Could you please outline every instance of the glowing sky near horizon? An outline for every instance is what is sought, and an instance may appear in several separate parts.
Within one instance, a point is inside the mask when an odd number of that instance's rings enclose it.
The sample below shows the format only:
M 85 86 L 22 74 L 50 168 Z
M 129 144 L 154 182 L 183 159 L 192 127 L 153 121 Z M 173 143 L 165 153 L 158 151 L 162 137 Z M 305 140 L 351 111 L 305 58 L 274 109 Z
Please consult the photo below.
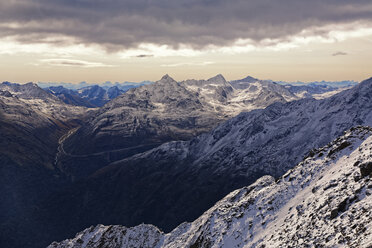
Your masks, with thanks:
M 23 83 L 31 81 L 36 82 L 77 82 L 86 81 L 91 83 L 156 80 L 167 73 L 177 80 L 208 78 L 221 73 L 229 80 L 238 79 L 250 75 L 258 78 L 287 81 L 348 80 L 359 81 L 372 76 L 372 4 L 367 1 L 296 1 L 292 0 L 278 1 L 237 1 L 199 1 L 189 0 L 173 1 L 127 0 L 123 1 L 83 0 L 48 1 L 44 0 L 14 0 L 0 3 L 0 80 Z

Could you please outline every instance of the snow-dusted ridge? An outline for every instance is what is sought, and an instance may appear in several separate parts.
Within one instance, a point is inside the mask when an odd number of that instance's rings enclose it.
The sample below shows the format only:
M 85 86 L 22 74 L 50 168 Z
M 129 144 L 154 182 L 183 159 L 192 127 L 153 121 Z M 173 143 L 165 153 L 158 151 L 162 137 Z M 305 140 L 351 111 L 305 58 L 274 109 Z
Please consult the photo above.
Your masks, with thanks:
M 295 167 L 276 180 L 270 176 L 264 176 L 251 185 L 234 191 L 221 200 L 192 223 L 183 223 L 166 235 L 153 225 L 141 225 L 130 228 L 119 226 L 106 226 L 100 225 L 89 228 L 77 234 L 75 238 L 58 243 L 54 242 L 48 248 L 77 247 L 212 247 L 343 247 L 370 247 L 372 240 L 372 175 L 372 128 L 359 126 L 348 131 L 342 136 L 322 148 L 310 151 L 307 157 Z

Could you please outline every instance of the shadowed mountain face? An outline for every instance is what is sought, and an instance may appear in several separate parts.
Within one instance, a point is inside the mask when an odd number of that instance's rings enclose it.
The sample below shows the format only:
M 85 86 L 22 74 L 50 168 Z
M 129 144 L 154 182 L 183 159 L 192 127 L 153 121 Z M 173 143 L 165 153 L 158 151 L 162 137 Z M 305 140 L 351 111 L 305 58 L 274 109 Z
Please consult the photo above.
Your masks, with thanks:
M 177 141 L 164 144 L 152 150 L 116 162 L 98 171 L 85 180 L 75 184 L 71 189 L 51 197 L 45 204 L 46 222 L 55 233 L 51 234 L 56 240 L 71 235 L 93 224 L 123 224 L 131 226 L 144 222 L 154 224 L 167 232 L 184 221 L 192 221 L 225 195 L 235 189 L 252 183 L 258 178 L 267 174 L 278 177 L 302 159 L 310 149 L 324 145 L 355 125 L 372 125 L 372 78 L 357 86 L 324 100 L 304 99 L 287 103 L 275 103 L 264 109 L 243 113 L 223 123 L 209 133 L 201 135 L 189 141 Z
M 372 236 L 372 232 L 369 227 L 372 219 L 370 215 L 372 208 L 372 190 L 370 178 L 372 177 L 372 160 L 370 156 L 372 147 L 372 128 L 359 126 L 348 131 L 342 136 L 323 147 L 312 151 L 310 155 L 292 169 L 276 180 L 270 176 L 264 176 L 251 185 L 234 191 L 230 193 L 191 223 L 183 223 L 168 233 L 163 232 L 153 225 L 143 224 L 130 228 L 117 225 L 91 227 L 77 234 L 73 239 L 51 244 L 48 248 L 97 247 L 215 247 L 302 247 L 304 243 L 309 246 L 336 246 L 369 247 Z
M 0 247 L 8 247 L 27 246 L 26 240 L 32 238 L 24 227 L 29 227 L 33 225 L 30 217 L 42 199 L 58 188 L 59 189 L 67 182 L 62 174 L 54 164 L 59 138 L 68 130 L 75 125 L 82 116 L 85 110 L 83 108 L 66 105 L 53 95 L 46 92 L 32 83 L 22 85 L 7 83 L 2 83 L 0 87 L 0 187 Z

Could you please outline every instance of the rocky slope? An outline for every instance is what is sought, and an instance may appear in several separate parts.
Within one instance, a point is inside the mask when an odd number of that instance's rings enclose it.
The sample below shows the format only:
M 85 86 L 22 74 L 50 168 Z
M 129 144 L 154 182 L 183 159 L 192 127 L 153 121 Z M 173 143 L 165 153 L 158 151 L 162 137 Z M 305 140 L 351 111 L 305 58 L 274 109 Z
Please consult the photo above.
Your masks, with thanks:
M 155 226 L 143 224 L 132 228 L 128 228 L 121 226 L 106 226 L 100 225 L 89 228 L 77 234 L 75 238 L 58 243 L 54 242 L 48 248 L 121 247 L 300 247 L 370 247 L 372 240 L 372 218 L 370 214 L 372 207 L 372 127 L 358 127 L 352 129 L 324 147 L 311 151 L 307 157 L 295 167 L 276 180 L 270 176 L 264 176 L 251 185 L 234 191 L 221 200 L 192 223 L 183 223 L 166 235 Z
M 181 141 L 166 143 L 154 149 L 113 163 L 98 171 L 82 182 L 77 183 L 72 188 L 49 199 L 47 205 L 48 212 L 58 211 L 58 215 L 50 214 L 47 225 L 52 225 L 61 237 L 69 235 L 64 227 L 68 227 L 69 231 L 82 229 L 93 224 L 121 224 L 133 226 L 143 222 L 154 224 L 168 232 L 183 221 L 193 221 L 218 200 L 233 190 L 252 183 L 260 177 L 268 174 L 278 178 L 305 156 L 306 151 L 326 144 L 346 130 L 356 125 L 372 125 L 372 78 L 351 89 L 324 100 L 304 99 L 287 103 L 275 103 L 264 109 L 243 113 L 227 121 L 208 133 L 199 136 L 189 141 Z

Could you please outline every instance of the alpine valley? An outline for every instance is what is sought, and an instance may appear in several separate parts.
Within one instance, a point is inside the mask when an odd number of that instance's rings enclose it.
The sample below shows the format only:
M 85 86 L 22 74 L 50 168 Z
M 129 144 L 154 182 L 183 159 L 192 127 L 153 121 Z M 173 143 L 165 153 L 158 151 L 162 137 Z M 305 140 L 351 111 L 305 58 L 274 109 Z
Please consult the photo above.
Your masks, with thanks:
M 70 86 L 66 84 L 20 84 L 4 82 L 0 86 L 0 247 L 149 247 L 303 247 L 333 247 L 337 246 L 368 247 L 372 241 L 372 231 L 370 212 L 372 208 L 372 135 L 372 78 L 359 83 L 353 82 L 298 84 L 279 83 L 250 77 L 228 82 L 221 74 L 206 80 L 189 80 L 178 82 L 166 74 L 159 81 L 125 85 L 118 84 Z

